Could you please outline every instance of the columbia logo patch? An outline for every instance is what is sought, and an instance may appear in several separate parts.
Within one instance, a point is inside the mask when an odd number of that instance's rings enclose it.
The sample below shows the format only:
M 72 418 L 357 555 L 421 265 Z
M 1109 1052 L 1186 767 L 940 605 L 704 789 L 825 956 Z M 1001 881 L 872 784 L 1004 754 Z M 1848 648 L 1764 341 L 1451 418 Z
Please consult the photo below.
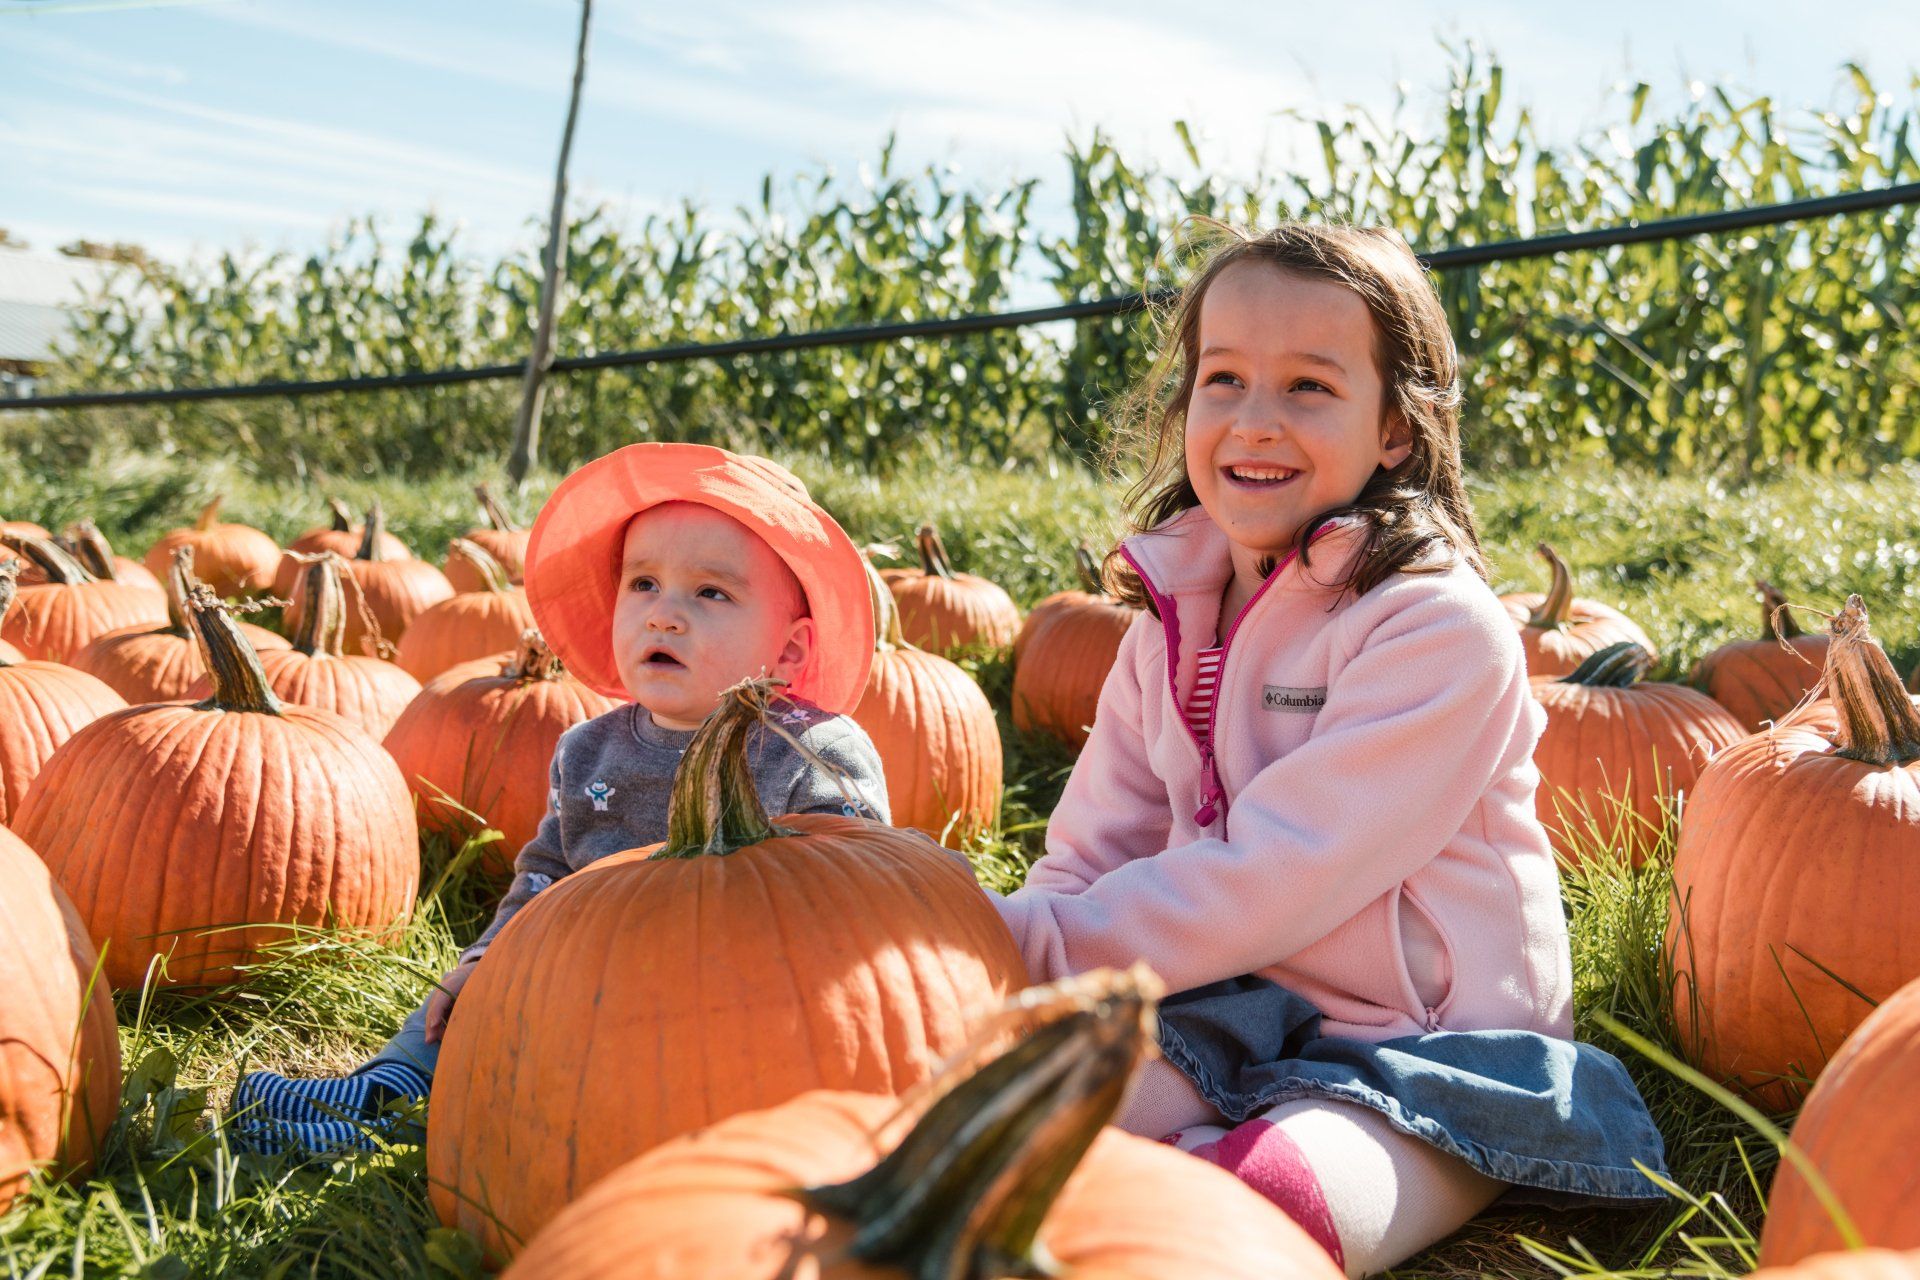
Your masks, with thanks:
M 1327 690 L 1326 686 L 1307 688 L 1263 685 L 1262 704 L 1265 709 L 1280 712 L 1315 713 L 1325 705 Z

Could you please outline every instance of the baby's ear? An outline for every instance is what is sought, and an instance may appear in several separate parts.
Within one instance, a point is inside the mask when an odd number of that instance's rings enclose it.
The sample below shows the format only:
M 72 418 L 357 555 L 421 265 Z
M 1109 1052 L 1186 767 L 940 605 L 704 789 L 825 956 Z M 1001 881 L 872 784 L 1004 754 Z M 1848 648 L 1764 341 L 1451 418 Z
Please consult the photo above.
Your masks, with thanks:
M 783 678 L 792 679 L 807 667 L 816 642 L 815 620 L 810 616 L 801 616 L 790 624 L 787 640 L 776 661 L 774 674 Z

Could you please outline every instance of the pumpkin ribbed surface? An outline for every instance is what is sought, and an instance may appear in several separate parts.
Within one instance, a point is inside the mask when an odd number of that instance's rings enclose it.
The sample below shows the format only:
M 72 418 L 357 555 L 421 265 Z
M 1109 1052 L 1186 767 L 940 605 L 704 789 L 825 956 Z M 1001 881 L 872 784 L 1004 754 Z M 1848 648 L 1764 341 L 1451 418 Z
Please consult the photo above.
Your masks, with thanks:
M 1012 690 L 1012 721 L 1020 730 L 1045 732 L 1077 748 L 1084 745 L 1095 716 L 1101 691 L 1117 656 L 1120 644 L 1139 611 L 1109 598 L 1089 597 L 1085 602 L 1065 602 L 1031 633 L 1026 653 L 1017 661 Z
M 300 575 L 301 557 L 330 551 L 345 558 L 353 558 L 364 539 L 364 525 L 348 525 L 343 528 L 314 529 L 302 534 L 286 547 L 277 566 L 271 590 L 275 596 L 284 599 L 289 598 L 295 589 Z M 394 560 L 412 559 L 412 552 L 405 542 L 390 533 L 382 533 L 381 554 L 384 559 Z
M 385 546 L 385 521 L 380 504 L 376 501 L 368 512 L 359 547 L 352 557 L 337 561 L 346 579 L 342 651 L 354 655 L 371 653 L 365 641 L 377 634 L 378 641 L 397 646 L 414 617 L 455 594 L 442 573 L 429 563 L 411 558 L 388 558 Z M 310 576 L 297 579 L 286 613 L 286 625 L 293 630 L 305 625 Z
M 1700 777 L 1683 815 L 1674 866 L 1674 901 L 1666 940 L 1675 966 L 1675 1014 L 1681 1045 L 1708 1074 L 1737 1082 L 1769 1105 L 1783 1107 L 1796 1100 L 1830 1055 L 1869 1012 L 1869 1001 L 1884 1001 L 1920 972 L 1920 824 L 1920 718 L 1870 634 L 1856 596 L 1833 625 L 1849 629 L 1829 653 L 1828 680 L 1856 716 L 1834 712 L 1751 736 L 1720 754 Z M 1875 711 L 1904 721 L 1894 736 L 1869 728 L 1861 715 Z M 1850 757 L 1855 751 L 1895 757 L 1885 764 Z M 1864 674 L 1878 667 L 1872 695 L 1862 693 Z M 1822 730 L 1837 725 L 1838 744 Z
M 1130 1077 L 1150 1051 L 1158 979 L 1141 966 L 1121 975 L 1104 969 L 1025 993 L 1029 1029 L 988 1061 L 979 1049 L 948 1070 L 930 1104 L 845 1092 L 811 1092 L 770 1110 L 737 1116 L 643 1156 L 603 1179 L 538 1237 L 508 1273 L 510 1277 L 565 1276 L 582 1280 L 852 1280 L 1053 1275 L 1138 1280 L 1332 1280 L 1340 1274 L 1325 1252 L 1284 1214 L 1233 1175 L 1169 1147 L 1108 1128 Z
M 271 585 L 282 550 L 270 536 L 250 526 L 218 522 L 217 516 L 223 500 L 217 496 L 203 511 L 193 527 L 173 530 L 163 535 L 147 551 L 143 564 L 158 579 L 164 579 L 172 562 L 172 553 L 176 547 L 188 546 L 194 549 L 194 567 L 197 578 L 221 596 L 231 597 L 262 591 Z
M 187 634 L 166 627 L 125 629 L 97 638 L 71 659 L 71 667 L 99 678 L 131 705 L 205 695 L 204 672 L 194 641 Z M 240 623 L 239 628 L 250 644 L 263 653 L 290 649 L 290 642 L 278 634 L 256 625 Z
M 28 657 L 53 662 L 67 662 L 92 641 L 111 632 L 137 627 L 162 625 L 165 621 L 165 604 L 150 591 L 118 583 L 93 581 L 84 583 L 39 585 L 22 587 L 0 633 L 2 638 Z
M 921 570 L 887 570 L 882 576 L 895 601 L 905 642 L 916 647 L 942 653 L 977 643 L 1001 648 L 1012 644 L 1022 622 L 1017 606 L 1001 587 L 981 577 L 953 571 L 936 529 L 924 524 L 916 534 L 922 562 Z
M 196 986 L 226 981 L 265 947 L 287 940 L 287 924 L 382 930 L 408 918 L 418 879 L 418 841 L 410 796 L 396 766 L 374 739 L 331 712 L 281 704 L 267 689 L 256 658 L 209 589 L 197 587 L 193 619 L 215 679 L 215 697 L 202 704 L 155 704 L 111 713 L 87 725 L 55 751 L 29 789 L 13 827 L 46 861 L 105 953 L 107 977 L 117 987 L 138 987 L 155 955 L 170 955 L 164 983 Z
M 1781 592 L 1764 581 L 1755 584 L 1763 602 L 1761 639 L 1727 642 L 1701 659 L 1692 674 L 1692 683 L 1724 706 L 1751 733 L 1788 714 L 1820 686 L 1829 639 L 1823 635 L 1802 635 Z
M 1637 863 L 1665 825 L 1660 797 L 1691 792 L 1711 756 L 1748 736 L 1725 709 L 1703 694 L 1679 685 L 1655 682 L 1618 687 L 1536 679 L 1529 687 L 1547 714 L 1547 723 L 1533 756 L 1542 778 L 1536 793 L 1536 811 L 1560 856 L 1574 856 L 1595 826 L 1610 834 L 1623 825 Z M 1624 801 L 1633 819 L 1623 824 L 1619 805 Z
M 25 1172 L 49 1160 L 61 1171 L 84 1170 L 119 1110 L 120 1059 L 114 1010 L 107 987 L 95 979 L 96 951 L 76 913 L 33 850 L 6 829 L 0 827 L 0 991 L 6 994 L 0 1001 L 0 1214 L 23 1187 Z
M 354 654 L 307 653 L 286 649 L 259 653 L 260 664 L 274 693 L 291 704 L 333 712 L 379 742 L 422 689 L 419 681 L 390 662 Z M 212 687 L 203 675 L 187 696 L 197 699 L 206 697 Z
M 873 740 L 882 762 L 893 824 L 917 828 L 956 847 L 970 830 L 993 823 L 1003 782 L 1003 753 L 997 724 L 988 698 L 964 670 L 936 654 L 904 649 L 875 655 L 867 687 L 852 717 Z
M 481 576 L 482 587 L 460 592 L 418 614 L 409 624 L 394 661 L 423 682 L 458 664 L 517 646 L 523 633 L 536 625 L 523 589 L 508 584 L 504 567 L 489 554 L 467 539 L 456 539 L 448 564 L 465 566 Z
M 487 485 L 478 485 L 473 491 L 489 523 L 488 527 L 470 529 L 462 536 L 480 547 L 501 565 L 511 583 L 518 584 L 524 580 L 526 554 L 531 534 L 531 530 L 518 527 Z M 489 580 L 480 568 L 458 556 L 450 553 L 445 564 L 446 576 L 457 593 L 483 590 Z
M 519 850 L 533 837 L 547 807 L 550 763 L 560 737 L 567 729 L 621 705 L 565 674 L 536 636 L 505 672 L 497 662 L 478 677 L 459 678 L 463 670 L 448 673 L 456 678 L 431 680 L 394 723 L 383 742 L 417 796 L 421 828 L 443 831 L 462 841 L 479 829 L 470 812 L 503 834 L 501 840 L 488 846 L 481 865 L 492 874 L 509 875 Z
M 790 815 L 769 826 L 745 763 L 745 730 L 759 718 L 730 697 L 691 743 L 676 780 L 666 845 L 597 862 L 544 890 L 510 921 L 467 983 L 454 1010 L 434 1079 L 427 1153 L 432 1198 L 443 1222 L 474 1232 L 495 1257 L 528 1238 L 589 1184 L 640 1152 L 732 1114 L 773 1105 L 816 1087 L 895 1093 L 921 1081 L 968 1040 L 966 1017 L 1025 984 L 1023 961 L 997 911 L 956 858 L 915 833 L 838 815 Z
M 28 788 L 56 750 L 88 723 L 128 705 L 120 695 L 95 677 L 59 664 L 32 661 L 0 666 L 0 824 L 11 825 Z
M 1792 1141 L 1804 1152 L 1848 1214 L 1865 1245 L 1920 1250 L 1920 1162 L 1914 1158 L 1920 1142 L 1920 981 L 1906 985 L 1867 1017 L 1839 1049 L 1815 1085 L 1791 1132 Z M 1796 1263 L 1814 1254 L 1844 1247 L 1844 1242 L 1804 1175 L 1784 1160 L 1775 1176 L 1762 1238 L 1761 1261 L 1766 1266 Z

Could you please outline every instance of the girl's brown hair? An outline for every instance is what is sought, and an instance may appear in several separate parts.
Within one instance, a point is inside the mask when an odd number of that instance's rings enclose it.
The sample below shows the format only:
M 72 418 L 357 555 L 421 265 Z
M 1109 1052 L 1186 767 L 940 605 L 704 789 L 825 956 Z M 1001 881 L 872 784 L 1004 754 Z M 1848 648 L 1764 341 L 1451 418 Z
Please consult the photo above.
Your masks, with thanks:
M 1409 430 L 1413 450 L 1396 468 L 1377 468 L 1353 502 L 1320 513 L 1301 528 L 1296 549 L 1304 567 L 1312 534 L 1327 521 L 1350 514 L 1365 518 L 1369 531 L 1346 582 L 1331 585 L 1363 595 L 1395 572 L 1441 572 L 1461 557 L 1484 579 L 1488 577 L 1462 475 L 1458 423 L 1461 400 L 1456 347 L 1438 298 L 1406 242 L 1393 230 L 1289 222 L 1256 236 L 1211 219 L 1195 218 L 1214 245 L 1163 320 L 1161 349 L 1148 373 L 1121 402 L 1115 462 L 1144 456 L 1147 467 L 1123 503 L 1131 533 L 1144 532 L 1199 504 L 1185 464 L 1185 416 L 1197 375 L 1200 308 L 1210 286 L 1229 266 L 1251 261 L 1351 288 L 1367 304 L 1375 330 L 1375 361 L 1384 381 L 1383 412 L 1400 418 Z M 1144 584 L 1115 548 L 1108 556 L 1104 574 L 1120 600 L 1152 609 Z M 1452 553 L 1427 564 L 1431 550 L 1445 546 Z

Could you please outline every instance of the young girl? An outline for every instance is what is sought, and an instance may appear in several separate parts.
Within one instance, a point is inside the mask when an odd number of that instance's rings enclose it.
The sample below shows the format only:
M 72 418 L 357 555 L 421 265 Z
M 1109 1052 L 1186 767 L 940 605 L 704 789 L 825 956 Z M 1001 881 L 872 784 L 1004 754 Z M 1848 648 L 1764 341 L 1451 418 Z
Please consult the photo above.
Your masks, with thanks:
M 1256 237 L 1230 233 L 1184 290 L 1161 361 L 1132 401 L 1153 442 L 1147 472 L 1128 497 L 1134 532 L 1108 560 L 1120 594 L 1146 609 L 1124 639 L 1088 741 L 1049 825 L 1046 855 L 1001 907 L 1036 981 L 1144 958 L 1177 994 L 1161 1007 L 1162 1058 L 1141 1076 L 1120 1122 L 1232 1170 L 1295 1216 L 1353 1276 L 1385 1269 L 1447 1235 L 1503 1193 L 1540 1200 L 1661 1198 L 1634 1162 L 1662 1171 L 1662 1141 L 1619 1062 L 1572 1039 L 1570 950 L 1554 863 L 1534 808 L 1533 750 L 1546 718 L 1529 693 L 1520 640 L 1490 588 L 1460 470 L 1457 355 L 1437 298 L 1405 243 L 1392 232 L 1292 224 Z

